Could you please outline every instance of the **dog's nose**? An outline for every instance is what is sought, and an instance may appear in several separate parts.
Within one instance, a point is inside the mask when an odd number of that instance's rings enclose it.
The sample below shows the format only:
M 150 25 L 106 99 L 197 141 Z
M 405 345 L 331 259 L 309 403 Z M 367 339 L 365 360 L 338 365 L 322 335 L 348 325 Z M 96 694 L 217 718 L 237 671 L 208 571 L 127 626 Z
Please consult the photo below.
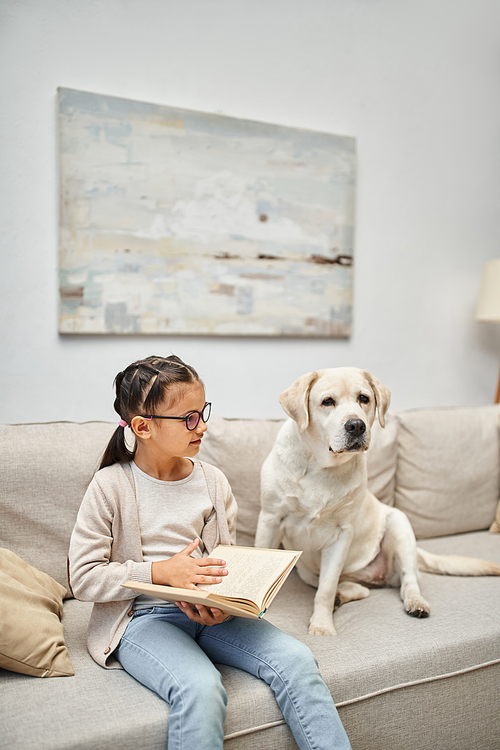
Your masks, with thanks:
M 350 435 L 354 437 L 358 437 L 366 432 L 366 425 L 363 420 L 359 419 L 349 419 L 345 424 L 345 429 Z

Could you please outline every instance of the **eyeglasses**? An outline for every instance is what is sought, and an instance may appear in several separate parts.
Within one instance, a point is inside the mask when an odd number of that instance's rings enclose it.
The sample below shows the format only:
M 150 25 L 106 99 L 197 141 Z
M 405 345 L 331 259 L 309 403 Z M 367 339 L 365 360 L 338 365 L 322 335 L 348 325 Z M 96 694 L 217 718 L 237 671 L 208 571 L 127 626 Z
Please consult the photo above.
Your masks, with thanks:
M 195 430 L 202 418 L 204 423 L 207 423 L 210 417 L 211 411 L 211 403 L 207 402 L 201 412 L 197 411 L 193 411 L 185 416 L 175 417 L 177 416 L 141 415 L 144 419 L 152 420 L 153 419 L 167 419 L 180 420 L 184 421 L 188 430 L 191 431 Z

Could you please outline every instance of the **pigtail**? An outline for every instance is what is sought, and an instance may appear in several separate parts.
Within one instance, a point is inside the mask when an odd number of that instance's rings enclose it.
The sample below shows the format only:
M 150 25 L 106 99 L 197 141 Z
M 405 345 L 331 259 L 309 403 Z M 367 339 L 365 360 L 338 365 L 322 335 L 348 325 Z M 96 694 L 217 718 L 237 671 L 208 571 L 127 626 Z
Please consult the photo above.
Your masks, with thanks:
M 103 454 L 99 468 L 102 469 L 115 463 L 120 463 L 129 462 L 133 460 L 136 451 L 130 451 L 126 445 L 124 427 L 119 426 L 113 434 Z
M 138 370 L 139 364 L 128 367 L 116 376 L 114 383 L 116 395 L 114 403 L 114 409 L 121 418 L 120 423 L 110 439 L 101 459 L 99 470 L 116 463 L 129 462 L 134 458 L 135 451 L 130 451 L 125 442 L 125 425 L 129 424 L 128 402 L 131 398 L 124 398 L 125 395 L 130 393 L 130 387 Z

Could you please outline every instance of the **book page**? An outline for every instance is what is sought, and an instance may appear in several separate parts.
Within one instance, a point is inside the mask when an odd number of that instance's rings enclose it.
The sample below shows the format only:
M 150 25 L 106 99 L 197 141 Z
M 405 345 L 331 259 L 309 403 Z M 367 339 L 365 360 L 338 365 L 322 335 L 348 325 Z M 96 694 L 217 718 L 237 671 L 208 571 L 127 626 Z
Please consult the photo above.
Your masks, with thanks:
M 260 606 L 264 601 L 267 593 L 277 579 L 296 557 L 298 558 L 298 553 L 293 551 L 259 549 L 234 546 L 234 547 L 220 545 L 212 552 L 210 557 L 219 557 L 226 560 L 226 567 L 229 574 L 218 584 L 198 584 L 198 588 L 212 594 L 250 599 Z

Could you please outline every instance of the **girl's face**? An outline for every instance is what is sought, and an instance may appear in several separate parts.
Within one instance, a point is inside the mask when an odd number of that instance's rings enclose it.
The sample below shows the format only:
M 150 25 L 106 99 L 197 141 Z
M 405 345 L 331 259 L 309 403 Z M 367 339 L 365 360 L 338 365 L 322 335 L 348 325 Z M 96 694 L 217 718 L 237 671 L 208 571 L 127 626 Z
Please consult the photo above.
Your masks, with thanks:
M 207 431 L 207 427 L 201 418 L 195 430 L 189 431 L 184 421 L 178 420 L 170 420 L 152 419 L 151 428 L 153 441 L 161 451 L 172 457 L 190 457 L 198 454 L 203 434 Z M 180 389 L 178 398 L 168 407 L 159 405 L 155 413 L 159 416 L 170 416 L 183 417 L 194 411 L 202 412 L 205 404 L 205 392 L 201 383 L 198 382 L 188 386 L 184 386 Z

